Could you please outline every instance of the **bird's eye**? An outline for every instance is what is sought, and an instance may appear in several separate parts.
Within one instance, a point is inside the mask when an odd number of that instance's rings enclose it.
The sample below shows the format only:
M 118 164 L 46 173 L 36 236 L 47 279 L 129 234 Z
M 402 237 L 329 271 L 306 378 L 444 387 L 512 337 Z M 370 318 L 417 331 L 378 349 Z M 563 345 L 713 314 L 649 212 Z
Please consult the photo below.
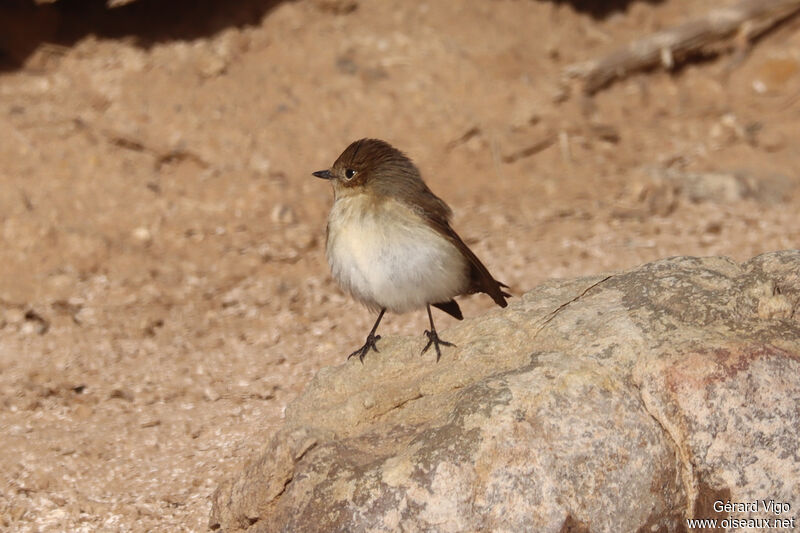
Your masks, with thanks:
M 352 169 L 346 169 L 345 174 L 345 178 L 349 180 L 350 179 L 352 179 L 356 173 L 356 171 Z

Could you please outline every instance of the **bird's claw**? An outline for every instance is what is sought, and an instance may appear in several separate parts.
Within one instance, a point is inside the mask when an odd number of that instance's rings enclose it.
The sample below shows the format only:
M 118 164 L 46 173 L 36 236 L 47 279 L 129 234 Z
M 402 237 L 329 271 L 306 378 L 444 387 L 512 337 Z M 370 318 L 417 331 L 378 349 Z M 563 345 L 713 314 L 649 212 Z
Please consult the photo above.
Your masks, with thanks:
M 364 345 L 360 348 L 351 353 L 347 358 L 348 360 L 354 356 L 358 355 L 360 361 L 363 365 L 364 357 L 371 349 L 379 353 L 379 350 L 377 349 L 376 342 L 382 337 L 379 335 L 369 335 L 366 340 Z
M 447 341 L 441 340 L 438 336 L 435 330 L 425 330 L 424 334 L 428 337 L 428 342 L 421 352 L 423 354 L 433 345 L 436 352 L 437 356 L 436 360 L 439 361 L 441 354 L 440 345 L 446 346 L 455 347 L 456 345 Z

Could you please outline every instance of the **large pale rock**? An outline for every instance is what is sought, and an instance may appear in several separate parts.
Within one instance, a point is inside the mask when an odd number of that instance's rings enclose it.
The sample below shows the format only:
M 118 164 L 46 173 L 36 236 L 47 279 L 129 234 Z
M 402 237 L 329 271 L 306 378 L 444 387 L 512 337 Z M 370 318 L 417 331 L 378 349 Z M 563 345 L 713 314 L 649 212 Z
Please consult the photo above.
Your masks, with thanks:
M 792 505 L 788 517 L 800 511 L 800 251 L 765 254 L 740 265 L 725 258 L 672 258 L 614 275 L 548 283 L 520 297 L 509 308 L 465 321 L 442 335 L 459 347 L 446 349 L 440 362 L 419 354 L 424 338 L 384 338 L 379 352 L 321 371 L 287 411 L 284 425 L 238 476 L 221 484 L 213 498 L 211 527 L 232 531 L 683 531 L 687 518 L 777 516 L 767 512 L 715 513 L 714 501 L 750 502 L 766 498 Z

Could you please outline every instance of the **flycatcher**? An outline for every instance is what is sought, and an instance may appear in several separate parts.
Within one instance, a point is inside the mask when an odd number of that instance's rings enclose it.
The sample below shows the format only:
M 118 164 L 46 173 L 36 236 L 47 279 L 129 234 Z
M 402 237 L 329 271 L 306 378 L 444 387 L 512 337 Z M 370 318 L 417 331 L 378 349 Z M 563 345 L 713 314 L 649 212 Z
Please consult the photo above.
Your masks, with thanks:
M 450 226 L 452 212 L 445 202 L 432 193 L 410 159 L 386 142 L 375 139 L 362 139 L 349 145 L 328 170 L 317 171 L 312 175 L 332 182 L 334 202 L 328 218 L 326 233 L 326 254 L 333 276 L 343 289 L 371 310 L 380 312 L 363 346 L 349 355 L 347 359 L 357 355 L 361 361 L 371 348 L 377 352 L 376 343 L 381 337 L 375 333 L 385 312 L 403 313 L 426 306 L 431 329 L 425 331 L 428 341 L 421 353 L 434 346 L 438 361 L 441 356 L 440 346 L 455 346 L 437 336 L 430 308 L 431 304 L 461 321 L 463 316 L 454 296 L 481 292 L 487 294 L 501 307 L 507 307 L 505 285 L 494 279 L 487 269 Z

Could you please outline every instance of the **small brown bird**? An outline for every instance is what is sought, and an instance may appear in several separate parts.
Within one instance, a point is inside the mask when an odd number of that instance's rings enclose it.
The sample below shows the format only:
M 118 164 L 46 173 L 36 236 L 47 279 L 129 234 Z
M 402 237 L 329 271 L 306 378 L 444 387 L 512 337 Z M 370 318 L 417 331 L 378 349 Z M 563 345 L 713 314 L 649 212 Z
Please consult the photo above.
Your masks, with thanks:
M 425 331 L 428 341 L 421 353 L 434 346 L 438 361 L 441 355 L 440 345 L 455 346 L 437 336 L 430 308 L 430 304 L 462 321 L 463 314 L 453 297 L 480 292 L 487 293 L 500 307 L 506 307 L 507 286 L 494 279 L 487 269 L 450 226 L 452 210 L 426 186 L 418 170 L 409 158 L 386 142 L 375 139 L 362 139 L 349 145 L 328 170 L 313 172 L 314 176 L 332 181 L 334 201 L 327 223 L 326 254 L 333 276 L 344 290 L 379 315 L 363 346 L 349 355 L 347 359 L 357 355 L 361 361 L 371 348 L 377 352 L 377 328 L 386 310 L 402 313 L 426 306 L 431 328 Z

